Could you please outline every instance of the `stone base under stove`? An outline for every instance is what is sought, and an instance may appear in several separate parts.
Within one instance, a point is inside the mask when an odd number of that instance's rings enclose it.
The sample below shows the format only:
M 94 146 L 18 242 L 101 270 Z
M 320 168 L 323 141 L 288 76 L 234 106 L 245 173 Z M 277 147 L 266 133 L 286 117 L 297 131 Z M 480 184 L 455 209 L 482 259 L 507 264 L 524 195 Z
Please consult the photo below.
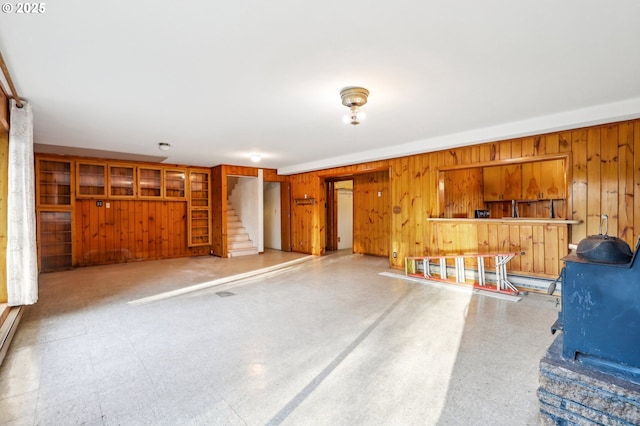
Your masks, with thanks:
M 557 337 L 540 363 L 538 396 L 540 403 L 541 425 L 590 425 L 594 424 L 615 425 L 640 425 L 640 386 L 636 379 L 628 380 L 621 374 L 607 373 L 600 369 L 579 362 L 563 359 L 562 354 L 562 333 Z

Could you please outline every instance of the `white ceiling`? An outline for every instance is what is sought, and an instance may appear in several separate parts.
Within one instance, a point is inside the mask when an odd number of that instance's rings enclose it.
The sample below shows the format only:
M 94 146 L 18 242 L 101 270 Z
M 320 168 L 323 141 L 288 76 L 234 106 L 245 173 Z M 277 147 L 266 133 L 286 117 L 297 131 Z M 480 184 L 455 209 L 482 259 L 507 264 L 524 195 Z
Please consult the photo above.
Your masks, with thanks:
M 167 155 L 165 162 L 206 166 L 221 164 L 252 165 L 249 155 L 258 152 L 264 157 L 259 167 L 278 168 L 281 173 L 292 173 L 597 123 L 640 117 L 640 0 L 535 0 L 438 1 L 399 0 L 394 2 L 326 0 L 319 2 L 288 0 L 257 1 L 69 0 L 45 3 L 45 14 L 0 13 L 0 46 L 20 95 L 32 104 L 35 120 L 35 143 L 78 147 L 153 156 Z M 341 122 L 347 108 L 341 105 L 339 90 L 352 84 L 369 88 L 368 119 L 357 127 Z M 169 142 L 173 148 L 165 154 L 157 149 L 158 142 Z

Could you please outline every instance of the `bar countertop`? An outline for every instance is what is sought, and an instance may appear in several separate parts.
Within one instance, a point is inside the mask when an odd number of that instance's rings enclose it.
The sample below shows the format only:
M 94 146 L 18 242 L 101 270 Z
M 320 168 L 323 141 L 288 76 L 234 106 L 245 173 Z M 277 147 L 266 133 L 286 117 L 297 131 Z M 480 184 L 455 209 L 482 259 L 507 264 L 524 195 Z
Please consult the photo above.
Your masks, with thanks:
M 440 222 L 476 223 L 489 223 L 512 224 L 533 224 L 556 225 L 575 225 L 582 222 L 579 220 L 574 220 L 551 218 L 530 218 L 520 217 L 516 218 L 508 217 L 502 218 L 427 218 L 427 221 Z

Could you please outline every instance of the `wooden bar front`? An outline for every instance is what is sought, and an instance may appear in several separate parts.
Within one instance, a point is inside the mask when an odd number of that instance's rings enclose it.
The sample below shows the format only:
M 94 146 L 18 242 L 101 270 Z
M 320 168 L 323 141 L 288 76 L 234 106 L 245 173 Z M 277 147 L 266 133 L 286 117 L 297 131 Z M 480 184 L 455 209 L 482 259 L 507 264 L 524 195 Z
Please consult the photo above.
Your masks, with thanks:
M 557 219 L 538 219 L 516 218 L 493 219 L 427 218 L 433 237 L 424 255 L 444 255 L 470 253 L 513 252 L 525 252 L 520 256 L 514 258 L 507 267 L 508 273 L 552 278 L 554 279 L 559 275 L 562 265 L 561 259 L 568 254 L 568 245 L 570 241 L 570 225 L 577 225 L 580 221 Z M 486 267 L 494 267 L 493 263 L 488 263 Z M 468 267 L 476 267 L 470 263 Z M 469 259 L 465 263 L 473 261 Z

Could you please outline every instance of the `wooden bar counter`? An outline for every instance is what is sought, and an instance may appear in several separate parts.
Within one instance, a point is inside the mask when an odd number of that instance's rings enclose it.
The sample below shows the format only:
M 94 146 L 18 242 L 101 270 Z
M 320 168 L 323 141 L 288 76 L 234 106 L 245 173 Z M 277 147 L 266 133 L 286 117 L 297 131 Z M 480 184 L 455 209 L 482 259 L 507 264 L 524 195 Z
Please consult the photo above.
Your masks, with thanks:
M 508 265 L 508 273 L 556 279 L 562 267 L 562 258 L 568 254 L 568 245 L 570 241 L 570 225 L 581 223 L 575 220 L 532 218 L 472 219 L 462 218 L 427 218 L 428 223 L 431 228 L 432 239 L 428 254 L 435 255 L 442 255 L 466 253 L 525 252 L 520 256 L 515 257 Z

